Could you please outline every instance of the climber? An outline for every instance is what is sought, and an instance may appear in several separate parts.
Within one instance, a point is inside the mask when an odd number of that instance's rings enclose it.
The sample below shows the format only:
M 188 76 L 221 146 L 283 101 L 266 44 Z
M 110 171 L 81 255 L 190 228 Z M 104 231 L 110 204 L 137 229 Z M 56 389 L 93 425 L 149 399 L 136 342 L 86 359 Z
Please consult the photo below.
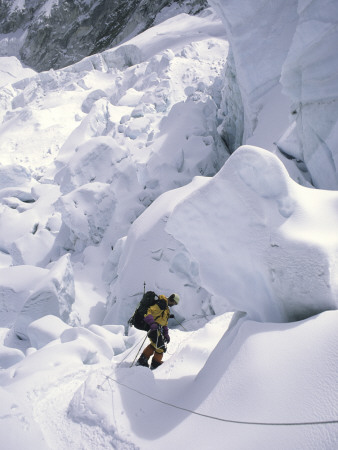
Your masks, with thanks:
M 178 304 L 180 300 L 178 294 L 172 294 L 168 298 L 163 295 L 160 295 L 157 302 L 153 305 L 149 307 L 144 317 L 144 321 L 148 324 L 150 328 L 148 332 L 148 336 L 150 340 L 150 344 L 144 349 L 136 364 L 142 366 L 149 367 L 148 362 L 149 358 L 153 355 L 152 361 L 150 367 L 152 371 L 162 364 L 163 353 L 166 351 L 166 343 L 170 343 L 170 340 L 167 323 L 171 313 L 169 308 Z

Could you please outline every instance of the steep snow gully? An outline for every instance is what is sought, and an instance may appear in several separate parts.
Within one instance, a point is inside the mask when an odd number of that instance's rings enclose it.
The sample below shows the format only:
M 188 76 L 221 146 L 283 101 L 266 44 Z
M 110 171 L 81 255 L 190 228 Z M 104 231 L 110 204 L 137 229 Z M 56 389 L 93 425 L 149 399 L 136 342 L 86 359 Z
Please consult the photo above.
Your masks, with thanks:
M 332 450 L 338 447 L 338 393 L 336 377 L 338 366 L 338 247 L 337 118 L 336 47 L 338 12 L 335 0 L 316 1 L 210 0 L 212 6 L 194 17 L 181 13 L 185 7 L 197 8 L 200 2 L 190 2 L 179 10 L 178 3 L 170 1 L 155 26 L 121 44 L 61 69 L 38 73 L 24 66 L 12 55 L 0 57 L 0 436 L 5 450 L 173 449 L 240 450 Z M 163 365 L 153 371 L 133 364 L 148 341 L 144 332 L 126 325 L 145 288 L 167 296 L 176 291 L 182 298 L 169 322 L 170 339 Z M 56 2 L 46 1 L 43 10 L 51 10 Z

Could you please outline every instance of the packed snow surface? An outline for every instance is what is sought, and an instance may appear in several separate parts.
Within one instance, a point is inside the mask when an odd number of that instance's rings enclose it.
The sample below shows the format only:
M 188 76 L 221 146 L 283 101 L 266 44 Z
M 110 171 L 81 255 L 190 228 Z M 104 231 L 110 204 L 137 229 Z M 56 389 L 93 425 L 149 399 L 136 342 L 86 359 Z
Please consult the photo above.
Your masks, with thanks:
M 287 128 L 294 86 L 291 77 L 302 28 L 295 18 L 311 17 L 317 2 L 275 2 L 246 2 L 240 12 L 235 1 L 212 0 L 223 21 L 210 9 L 196 17 L 180 14 L 122 44 L 59 71 L 35 73 L 15 59 L 0 58 L 0 101 L 0 397 L 0 436 L 6 450 L 131 449 L 225 449 L 238 450 L 333 449 L 337 447 L 338 295 L 338 194 L 330 183 L 330 190 L 312 189 L 309 173 L 300 163 L 292 165 L 273 144 Z M 161 294 L 179 293 L 181 299 L 169 323 L 171 339 L 162 366 L 154 371 L 133 364 L 147 342 L 145 333 L 126 324 L 146 288 Z M 329 49 L 324 56 L 323 78 L 333 68 Z M 279 76 L 283 68 L 283 85 L 292 97 L 282 97 Z M 324 159 L 319 155 L 320 177 L 326 177 Z M 262 29 L 246 27 L 257 18 Z M 295 142 L 287 132 L 280 142 Z M 273 33 L 270 40 L 261 41 L 263 33 Z M 334 14 L 334 3 L 326 3 Z

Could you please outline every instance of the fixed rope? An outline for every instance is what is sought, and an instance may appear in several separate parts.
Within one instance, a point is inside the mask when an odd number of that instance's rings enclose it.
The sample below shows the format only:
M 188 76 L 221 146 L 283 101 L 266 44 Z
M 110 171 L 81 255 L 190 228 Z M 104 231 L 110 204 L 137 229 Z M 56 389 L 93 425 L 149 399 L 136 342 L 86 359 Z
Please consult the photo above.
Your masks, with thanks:
M 338 424 L 338 419 L 332 420 L 315 421 L 293 422 L 267 422 L 245 421 L 230 419 L 221 418 L 219 417 L 201 413 L 179 406 L 173 404 L 159 399 L 142 392 L 123 383 L 109 376 L 106 376 L 106 379 L 110 379 L 119 385 L 132 391 L 140 395 L 148 398 L 153 401 L 169 406 L 173 408 L 209 419 L 230 423 L 249 425 L 264 426 L 300 426 L 317 425 Z

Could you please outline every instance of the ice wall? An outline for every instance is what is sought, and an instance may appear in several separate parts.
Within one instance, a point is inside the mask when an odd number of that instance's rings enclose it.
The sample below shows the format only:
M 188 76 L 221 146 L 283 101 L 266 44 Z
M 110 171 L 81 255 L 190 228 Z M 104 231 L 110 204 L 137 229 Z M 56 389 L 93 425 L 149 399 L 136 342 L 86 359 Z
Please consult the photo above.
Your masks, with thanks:
M 337 23 L 338 19 L 338 3 L 334 0 L 316 1 L 278 0 L 271 2 L 266 0 L 237 2 L 233 0 L 209 0 L 222 18 L 231 46 L 233 57 L 228 59 L 228 66 L 224 83 L 223 116 L 223 124 L 220 128 L 224 140 L 228 143 L 232 152 L 237 148 L 238 140 L 242 138 L 241 142 L 262 146 L 274 151 L 280 150 L 295 162 L 300 170 L 309 172 L 311 182 L 315 187 L 327 189 L 338 189 L 337 167 L 338 109 L 337 103 L 338 91 L 336 43 L 338 39 Z M 231 120 L 234 110 L 242 111 L 242 122 Z M 264 115 L 264 109 L 268 109 L 269 113 Z M 258 131 L 262 127 L 264 136 Z
M 253 134 L 257 125 L 258 115 L 262 107 L 268 92 L 278 84 L 283 63 L 287 55 L 296 26 L 296 0 L 277 1 L 271 2 L 264 0 L 253 1 L 249 0 L 238 2 L 234 0 L 227 1 L 223 0 L 211 0 L 210 2 L 222 19 L 231 47 L 233 58 L 229 58 L 227 71 L 225 75 L 224 108 L 224 127 L 222 132 L 226 141 L 228 133 L 233 134 L 233 124 L 227 127 L 228 117 L 232 111 L 232 105 L 242 103 L 244 125 L 242 131 L 239 123 L 236 127 L 236 133 L 243 143 Z M 232 146 L 231 151 L 237 149 Z
M 293 118 L 293 122 L 285 137 L 277 144 L 286 152 L 304 161 L 312 177 L 313 184 L 317 187 L 327 189 L 338 189 L 338 183 L 338 88 L 338 62 L 337 53 L 338 31 L 338 3 L 334 0 L 316 0 L 312 1 L 298 0 L 298 23 L 289 52 L 282 69 L 281 83 L 285 92 L 292 100 L 291 114 Z

